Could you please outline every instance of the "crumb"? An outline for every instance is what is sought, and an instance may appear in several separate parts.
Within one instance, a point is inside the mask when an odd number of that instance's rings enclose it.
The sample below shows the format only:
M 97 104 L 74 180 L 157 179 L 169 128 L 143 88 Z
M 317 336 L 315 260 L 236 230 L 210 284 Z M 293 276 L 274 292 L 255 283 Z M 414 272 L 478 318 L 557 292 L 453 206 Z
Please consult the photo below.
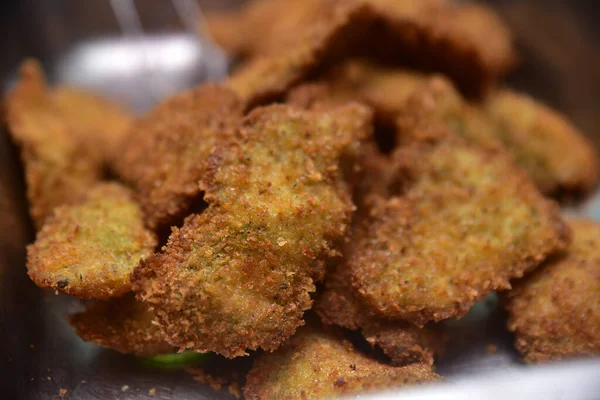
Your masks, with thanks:
M 66 393 L 67 395 L 67 390 L 63 388 L 60 388 L 59 393 L 60 397 L 65 397 Z
M 492 344 L 489 344 L 487 347 L 487 353 L 491 355 L 496 354 L 497 350 L 497 346 Z
M 49 376 L 47 376 L 47 380 L 50 381 L 53 379 Z
M 154 396 L 156 394 L 156 390 L 155 388 L 151 388 L 149 391 L 149 395 L 152 396 Z
M 126 392 L 129 388 L 129 386 L 127 385 L 123 385 L 121 389 L 123 391 L 121 392 Z
M 88 383 L 84 380 L 81 380 L 82 385 L 83 384 Z

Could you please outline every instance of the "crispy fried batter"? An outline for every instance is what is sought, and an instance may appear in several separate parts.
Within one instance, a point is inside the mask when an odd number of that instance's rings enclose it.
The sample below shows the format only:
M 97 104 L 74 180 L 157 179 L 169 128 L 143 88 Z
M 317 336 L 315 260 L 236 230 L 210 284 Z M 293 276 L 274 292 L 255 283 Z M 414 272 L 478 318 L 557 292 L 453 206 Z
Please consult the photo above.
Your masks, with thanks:
M 117 163 L 117 169 L 120 176 L 135 188 L 140 195 L 140 202 L 145 213 L 147 225 L 154 228 L 168 226 L 177 218 L 185 216 L 191 204 L 200 194 L 199 182 L 205 175 L 204 163 L 220 136 L 229 135 L 242 116 L 242 107 L 235 95 L 225 88 L 215 85 L 203 85 L 187 92 L 178 94 L 164 101 L 145 116 L 135 121 L 121 146 L 121 153 Z
M 566 119 L 553 111 L 529 98 L 506 90 L 492 93 L 484 108 L 467 103 L 444 77 L 433 77 L 410 96 L 398 119 L 399 142 L 408 142 L 416 136 L 423 137 L 439 131 L 440 125 L 451 129 L 454 133 L 487 149 L 495 149 L 504 148 L 518 166 L 525 170 L 541 191 L 550 195 L 559 189 L 588 191 L 594 187 L 598 176 L 599 162 L 591 144 L 586 140 L 584 135 L 569 124 Z M 564 151 L 565 147 L 572 150 Z
M 181 348 L 192 348 L 197 351 L 214 351 L 228 357 L 244 355 L 248 349 L 274 350 L 301 325 L 303 312 L 312 304 L 308 293 L 314 291 L 313 279 L 323 279 L 323 257 L 339 254 L 335 244 L 345 234 L 352 208 L 348 190 L 341 178 L 339 163 L 341 155 L 365 135 L 364 130 L 370 115 L 362 106 L 352 105 L 327 112 L 302 111 L 286 106 L 272 106 L 256 110 L 248 116 L 234 137 L 220 145 L 208 161 L 208 172 L 202 184 L 209 207 L 204 213 L 186 218 L 183 228 L 174 230 L 164 251 L 142 262 L 134 274 L 134 286 L 139 298 L 155 307 L 158 319 L 170 343 Z
M 259 356 L 249 374 L 243 391 L 246 399 L 267 400 L 334 398 L 437 381 L 443 379 L 435 373 L 430 366 L 425 364 L 413 364 L 403 367 L 394 367 L 383 364 L 359 352 L 348 342 L 331 333 L 325 333 L 305 326 L 283 347 L 271 354 L 263 354 Z
M 64 115 L 46 84 L 40 65 L 34 59 L 23 62 L 20 71 L 20 78 L 16 86 L 9 94 L 6 101 L 6 121 L 8 129 L 14 140 L 20 148 L 25 172 L 25 179 L 27 186 L 27 195 L 30 205 L 30 214 L 35 226 L 39 229 L 55 207 L 67 202 L 89 187 L 101 177 L 102 165 L 100 157 L 96 154 L 91 154 L 88 148 L 80 140 L 71 120 Z
M 449 1 L 427 1 L 361 0 L 372 5 L 375 14 L 381 22 L 375 24 L 365 47 L 387 60 L 399 61 L 416 68 L 441 72 L 451 77 L 466 94 L 477 96 L 484 94 L 499 77 L 507 73 L 516 63 L 516 55 L 509 30 L 489 7 L 470 2 L 460 3 Z
M 534 186 L 503 152 L 487 151 L 441 130 L 436 138 L 415 142 L 407 147 L 399 149 L 393 157 L 396 166 L 394 188 L 398 195 L 374 208 L 367 232 L 356 245 L 356 250 L 348 262 L 356 291 L 360 298 L 382 317 L 407 320 L 420 325 L 432 320 L 436 321 L 465 314 L 473 303 L 494 290 L 509 288 L 509 279 L 519 277 L 543 261 L 552 252 L 565 248 L 569 241 L 569 228 L 562 222 L 556 204 L 543 198 Z
M 245 3 L 240 9 L 230 11 L 206 12 L 205 19 L 209 32 L 217 43 L 229 53 L 235 56 L 245 56 L 272 54 L 288 50 L 285 46 L 287 42 L 297 40 L 294 36 L 306 26 L 314 22 L 319 16 L 327 2 L 331 3 L 331 0 L 256 0 Z
M 516 334 L 516 347 L 527 362 L 541 362 L 577 356 L 600 355 L 600 224 L 585 220 L 569 220 L 574 233 L 574 239 L 567 251 L 549 260 L 530 275 L 516 282 L 513 289 L 508 293 L 506 307 L 509 313 L 508 328 Z
M 291 90 L 287 98 L 288 103 L 295 104 L 305 107 L 318 103 L 340 104 L 350 101 L 359 101 L 373 108 L 375 112 L 375 118 L 379 125 L 388 126 L 393 126 L 400 113 L 404 108 L 406 99 L 420 86 L 426 81 L 427 76 L 419 72 L 405 69 L 379 66 L 362 60 L 351 60 L 331 70 L 315 83 L 305 83 Z
M 98 183 L 78 203 L 56 207 L 52 216 L 48 218 L 37 235 L 36 241 L 28 247 L 28 274 L 39 287 L 47 287 L 82 298 L 104 299 L 121 295 L 131 290 L 130 274 L 141 259 L 152 254 L 156 245 L 156 237 L 143 227 L 142 213 L 130 190 L 116 183 Z
M 432 365 L 434 354 L 439 354 L 443 350 L 444 336 L 426 328 L 420 328 L 402 321 L 386 321 L 370 314 L 366 306 L 354 295 L 351 285 L 350 269 L 344 263 L 340 263 L 332 273 L 328 274 L 325 280 L 325 289 L 316 301 L 315 308 L 324 323 L 337 325 L 352 330 L 360 330 L 371 346 L 379 346 L 388 357 L 393 365 L 404 365 L 417 362 Z M 353 248 L 352 240 L 346 248 Z
M 437 0 L 415 2 L 391 0 L 311 1 L 294 1 L 284 6 L 275 0 L 259 2 L 258 12 L 241 13 L 239 19 L 241 28 L 237 30 L 247 39 L 245 45 L 231 38 L 227 40 L 255 57 L 230 79 L 230 85 L 250 106 L 282 95 L 291 86 L 317 70 L 319 66 L 332 64 L 325 59 L 338 60 L 349 55 L 362 55 L 410 65 L 417 68 L 443 72 L 452 77 L 467 94 L 482 95 L 502 75 L 512 67 L 515 57 L 509 32 L 490 9 L 474 4 L 455 5 L 450 2 Z M 303 11 L 287 14 L 286 8 L 292 6 Z M 243 26 L 252 27 L 247 33 Z M 232 20 L 227 18 L 227 24 L 232 24 Z
M 525 169 L 543 192 L 551 194 L 561 189 L 587 192 L 593 189 L 597 182 L 600 168 L 598 157 L 592 145 L 579 130 L 572 125 L 566 117 L 525 95 L 508 90 L 499 90 L 490 96 L 485 108 L 501 129 L 503 143 L 511 153 L 519 166 Z
M 364 24 L 355 24 L 369 8 L 352 0 L 353 1 L 322 1 L 320 6 L 321 10 L 315 17 L 311 23 L 294 32 L 293 40 L 285 41 L 284 50 L 273 51 L 253 59 L 232 74 L 226 84 L 242 98 L 247 108 L 282 96 L 294 85 L 298 83 L 315 71 L 328 59 L 340 57 L 351 38 L 356 35 L 356 30 L 364 28 Z M 332 6 L 324 6 L 331 2 Z
M 152 323 L 154 315 L 145 304 L 136 300 L 132 293 L 122 297 L 99 302 L 90 305 L 82 312 L 71 316 L 70 323 L 75 328 L 77 333 L 83 340 L 93 342 L 103 347 L 127 354 L 131 353 L 142 356 L 151 356 L 173 352 L 173 347 L 166 343 L 162 334 L 156 325 Z
M 398 142 L 402 144 L 410 143 L 415 140 L 427 140 L 430 135 L 434 137 L 444 131 L 449 130 L 454 134 L 487 150 L 499 150 L 503 148 L 502 143 L 498 140 L 501 136 L 499 129 L 483 111 L 475 106 L 466 102 L 447 79 L 441 76 L 433 76 L 427 80 L 406 99 L 405 106 L 400 112 L 397 120 L 398 134 Z
M 51 98 L 59 111 L 81 140 L 93 151 L 98 152 L 106 163 L 110 164 L 114 159 L 120 143 L 134 117 L 117 104 L 111 102 L 90 92 L 75 87 L 57 87 L 51 94 Z

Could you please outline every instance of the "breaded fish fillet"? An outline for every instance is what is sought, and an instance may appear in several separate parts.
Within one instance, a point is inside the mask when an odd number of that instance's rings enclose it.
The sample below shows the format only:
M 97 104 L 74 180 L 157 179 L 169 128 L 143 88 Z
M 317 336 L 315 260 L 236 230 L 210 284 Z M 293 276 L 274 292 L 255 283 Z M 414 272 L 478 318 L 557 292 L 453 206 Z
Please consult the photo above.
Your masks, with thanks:
M 398 132 L 398 141 L 401 145 L 409 143 L 415 140 L 427 140 L 428 136 L 435 136 L 447 131 L 487 150 L 499 150 L 503 149 L 500 129 L 479 107 L 466 101 L 454 87 L 448 79 L 442 76 L 431 76 L 406 99 L 404 108 L 399 111 L 397 122 Z
M 274 353 L 260 355 L 249 374 L 243 390 L 245 398 L 249 400 L 263 400 L 276 399 L 280 400 L 330 398 L 335 398 L 438 381 L 443 379 L 433 371 L 430 365 L 422 364 L 413 364 L 402 367 L 393 367 L 372 359 L 356 350 L 351 343 L 332 333 L 325 333 L 310 327 L 303 327 L 290 341 Z
M 131 290 L 130 274 L 141 259 L 152 254 L 156 245 L 156 235 L 144 228 L 141 210 L 130 189 L 116 183 L 99 183 L 94 186 L 76 203 L 57 207 L 52 216 L 48 218 L 39 232 L 34 243 L 28 247 L 27 267 L 30 278 L 40 287 L 46 287 L 81 298 L 92 299 L 103 299 L 122 295 Z
M 246 3 L 237 10 L 206 12 L 204 18 L 209 32 L 215 41 L 230 54 L 237 57 L 264 55 L 286 50 L 285 43 L 291 41 L 295 41 L 294 35 L 318 18 L 325 8 L 327 3 L 332 3 L 332 0 L 288 0 L 284 1 L 272 0 L 254 0 Z
M 357 55 L 444 73 L 452 77 L 466 94 L 478 96 L 486 92 L 498 78 L 510 70 L 516 59 L 509 31 L 491 10 L 481 5 L 469 4 L 454 4 L 450 1 L 356 0 L 289 1 L 283 6 L 278 0 L 265 0 L 252 5 L 237 15 L 239 35 L 245 37 L 235 40 L 229 33 L 226 42 L 235 44 L 231 50 L 253 55 L 248 64 L 235 74 L 232 86 L 250 105 L 278 95 L 323 65 L 329 64 L 326 59 L 338 60 L 350 55 Z M 219 21 L 231 27 L 237 17 L 220 15 L 215 20 L 215 32 L 224 31 L 218 27 Z M 287 13 L 290 6 L 301 11 L 296 13 Z
M 590 192 L 597 184 L 600 165 L 596 151 L 584 134 L 580 131 L 564 116 L 526 95 L 509 90 L 499 90 L 491 94 L 484 109 L 500 127 L 503 143 L 511 153 L 519 166 L 525 169 L 544 193 L 552 194 L 560 190 L 584 192 Z
M 122 297 L 98 302 L 87 306 L 86 310 L 70 317 L 70 322 L 76 332 L 83 340 L 95 343 L 103 347 L 111 349 L 127 354 L 131 353 L 142 356 L 151 356 L 173 352 L 173 347 L 166 343 L 162 334 L 156 325 L 152 323 L 154 315 L 147 305 L 136 300 L 132 293 Z
M 437 132 L 440 126 L 444 126 L 465 139 L 490 150 L 504 148 L 512 158 L 516 165 L 524 169 L 544 194 L 555 194 L 558 190 L 569 191 L 589 191 L 595 186 L 598 176 L 599 163 L 597 155 L 592 146 L 582 133 L 574 128 L 564 117 L 530 98 L 510 91 L 502 90 L 493 92 L 483 107 L 466 102 L 444 77 L 432 77 L 409 97 L 398 119 L 399 142 L 411 141 L 415 136 L 426 136 L 431 132 Z
M 5 117 L 8 131 L 20 149 L 24 168 L 31 217 L 37 229 L 41 227 L 44 221 L 52 212 L 54 208 L 70 201 L 73 197 L 86 190 L 102 176 L 102 160 L 100 155 L 92 152 L 79 135 L 76 124 L 64 113 L 46 84 L 44 75 L 39 64 L 33 60 L 27 60 L 21 66 L 19 80 L 15 88 L 8 94 L 5 105 Z
M 527 362 L 541 362 L 577 356 L 590 356 L 600 354 L 600 224 L 591 221 L 577 219 L 568 221 L 574 232 L 573 242 L 565 252 L 550 259 L 531 274 L 514 283 L 514 289 L 508 292 L 505 305 L 509 314 L 508 327 L 516 336 L 515 346 Z
M 376 121 L 383 126 L 393 126 L 400 113 L 404 109 L 407 98 L 428 79 L 428 75 L 415 71 L 406 69 L 380 66 L 367 61 L 355 59 L 346 62 L 330 70 L 315 83 L 305 83 L 291 90 L 288 96 L 288 102 L 306 107 L 311 104 L 321 102 L 334 103 L 338 104 L 351 101 L 357 101 L 366 104 L 374 109 Z
M 152 228 L 169 227 L 174 220 L 185 216 L 190 206 L 200 195 L 199 183 L 205 173 L 205 161 L 220 137 L 229 135 L 242 117 L 242 108 L 239 100 L 232 92 L 220 86 L 208 84 L 176 95 L 165 100 L 146 115 L 136 120 L 131 126 L 121 146 L 120 156 L 116 161 L 116 167 L 120 177 L 133 186 L 140 196 L 140 201 L 146 216 L 146 224 Z
M 302 315 L 311 305 L 309 293 L 315 290 L 313 280 L 323 279 L 325 259 L 339 254 L 337 243 L 346 232 L 352 210 L 349 190 L 342 178 L 339 163 L 344 152 L 362 139 L 370 122 L 370 113 L 361 106 L 351 105 L 334 110 L 319 112 L 303 111 L 287 106 L 271 106 L 254 110 L 244 121 L 233 137 L 221 144 L 208 160 L 208 171 L 202 185 L 209 208 L 201 214 L 188 217 L 181 229 L 174 229 L 163 252 L 143 261 L 133 276 L 134 290 L 138 292 L 138 298 L 154 307 L 160 327 L 173 345 L 198 351 L 214 351 L 228 357 L 244 355 L 248 349 L 274 350 L 303 324 Z
M 444 342 L 443 335 L 426 328 L 420 328 L 403 321 L 387 321 L 371 314 L 368 307 L 363 304 L 355 295 L 351 286 L 351 279 L 349 267 L 342 262 L 334 270 L 327 274 L 325 281 L 325 288 L 315 303 L 315 308 L 324 323 L 330 325 L 334 324 L 352 330 L 360 330 L 371 346 L 379 346 L 388 357 L 393 365 L 404 365 L 416 362 L 433 365 L 434 356 L 442 351 Z M 352 248 L 352 241 L 346 247 Z
M 379 315 L 384 318 L 407 320 L 419 325 L 465 314 L 474 302 L 495 290 L 509 288 L 509 279 L 520 277 L 546 259 L 548 255 L 567 246 L 570 238 L 568 227 L 563 223 L 556 205 L 543 197 L 529 180 L 502 151 L 488 151 L 440 129 L 437 138 L 432 134 L 428 140 L 418 141 L 398 150 L 394 155 L 395 181 L 392 186 L 397 194 L 373 208 L 367 231 L 355 246 L 354 254 L 348 261 L 357 295 Z
M 282 96 L 294 85 L 299 83 L 317 70 L 329 60 L 341 58 L 353 37 L 360 35 L 356 32 L 365 29 L 365 24 L 357 23 L 368 10 L 367 6 L 353 1 L 327 1 L 322 1 L 321 10 L 311 23 L 294 32 L 293 40 L 286 41 L 285 50 L 272 52 L 255 57 L 235 71 L 228 79 L 226 83 L 243 101 L 247 108 L 276 99 Z M 333 4 L 327 8 L 324 4 Z
M 56 87 L 51 94 L 51 98 L 59 111 L 78 136 L 91 150 L 99 153 L 106 164 L 110 167 L 116 155 L 118 148 L 129 125 L 133 121 L 133 116 L 120 106 L 106 99 L 80 88 L 72 87 Z

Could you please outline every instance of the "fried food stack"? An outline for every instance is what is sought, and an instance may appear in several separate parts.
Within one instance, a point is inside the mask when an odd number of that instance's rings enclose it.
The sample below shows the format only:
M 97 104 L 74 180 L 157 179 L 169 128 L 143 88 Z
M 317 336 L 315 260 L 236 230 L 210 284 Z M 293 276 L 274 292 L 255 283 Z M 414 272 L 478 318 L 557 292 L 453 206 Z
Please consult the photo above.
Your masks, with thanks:
M 434 360 L 443 351 L 444 331 L 436 322 L 463 316 L 475 303 L 494 291 L 502 292 L 509 315 L 508 328 L 516 334 L 516 347 L 529 362 L 600 353 L 600 262 L 596 257 L 600 227 L 591 221 L 565 221 L 553 196 L 566 193 L 588 194 L 598 182 L 598 157 L 586 138 L 565 117 L 525 95 L 501 87 L 499 81 L 517 63 L 510 33 L 493 11 L 476 4 L 444 0 L 414 1 L 384 0 L 257 0 L 234 12 L 206 15 L 211 34 L 238 62 L 231 75 L 221 84 L 204 84 L 168 98 L 140 117 L 131 116 L 106 100 L 75 88 L 49 88 L 34 60 L 23 63 L 20 80 L 6 99 L 5 123 L 22 154 L 32 220 L 39 232 L 28 250 L 28 272 L 35 284 L 80 298 L 98 300 L 70 319 L 81 338 L 124 353 L 152 355 L 173 351 L 215 352 L 226 357 L 256 356 L 242 393 L 249 399 L 294 399 L 345 395 L 441 380 L 434 372 Z

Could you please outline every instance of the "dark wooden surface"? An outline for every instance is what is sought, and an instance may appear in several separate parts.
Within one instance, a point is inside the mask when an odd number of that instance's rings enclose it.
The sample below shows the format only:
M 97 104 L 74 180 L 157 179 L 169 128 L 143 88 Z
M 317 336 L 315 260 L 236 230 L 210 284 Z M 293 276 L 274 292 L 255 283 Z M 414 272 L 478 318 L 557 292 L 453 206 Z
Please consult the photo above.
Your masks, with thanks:
M 0 398 L 58 398 L 58 388 L 70 383 L 68 398 L 115 398 L 115 392 L 100 385 L 92 386 L 80 381 L 96 379 L 117 384 L 118 389 L 135 379 L 138 384 L 131 392 L 121 394 L 123 398 L 148 398 L 148 389 L 158 385 L 157 398 L 205 397 L 210 393 L 198 389 L 188 376 L 179 374 L 169 376 L 169 385 L 158 386 L 160 373 L 144 370 L 129 358 L 110 352 L 98 354 L 94 346 L 68 340 L 70 333 L 62 315 L 56 315 L 57 303 L 64 302 L 63 298 L 45 295 L 28 280 L 24 267 L 25 245 L 33 236 L 28 227 L 22 185 L 14 153 L 5 135 L 1 135 L 0 150 Z M 531 93 L 567 114 L 600 146 L 600 29 L 597 25 L 600 17 L 596 0 L 567 1 L 551 0 L 490 0 L 514 31 L 522 57 L 522 66 L 507 79 L 511 85 Z M 56 53 L 70 42 L 69 34 L 88 27 L 84 20 L 92 14 L 92 26 L 106 10 L 107 0 L 102 4 L 96 2 L 97 10 L 92 12 L 92 0 L 83 2 L 66 11 L 67 19 L 50 20 L 50 7 L 67 7 L 70 1 L 43 1 L 0 1 L 0 75 L 5 83 L 24 56 L 36 56 L 49 63 Z M 207 0 L 212 7 L 222 7 L 226 1 Z M 57 368 L 53 370 L 48 365 L 50 353 Z M 60 304 L 68 309 L 70 304 Z

